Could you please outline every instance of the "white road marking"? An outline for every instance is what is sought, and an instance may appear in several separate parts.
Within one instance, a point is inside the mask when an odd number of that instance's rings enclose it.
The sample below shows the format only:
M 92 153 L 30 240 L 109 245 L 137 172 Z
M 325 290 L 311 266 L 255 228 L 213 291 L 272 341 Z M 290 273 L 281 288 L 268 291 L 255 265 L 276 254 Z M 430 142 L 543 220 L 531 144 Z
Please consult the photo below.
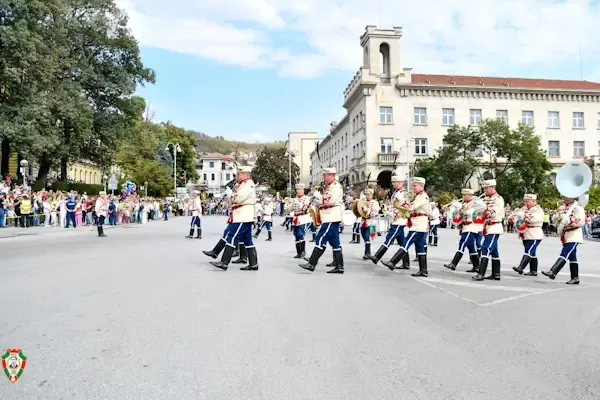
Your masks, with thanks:
M 548 290 L 542 290 L 537 292 L 527 293 L 522 294 L 505 298 L 499 299 L 478 305 L 483 307 L 495 305 L 506 302 L 519 299 L 530 296 L 538 295 L 553 292 L 562 291 L 566 289 L 550 289 Z
M 428 286 L 441 291 L 448 294 L 458 298 L 476 305 L 480 305 L 478 303 L 468 298 L 459 295 L 455 293 L 439 287 L 432 284 L 427 281 L 427 280 L 419 278 L 412 277 L 414 280 Z
M 429 282 L 460 286 L 488 290 L 512 291 L 515 292 L 536 292 L 546 290 L 548 289 L 538 288 L 516 287 L 495 285 L 493 280 L 489 285 L 486 281 L 477 283 L 473 282 L 464 282 L 453 280 L 442 279 L 436 278 L 423 278 Z

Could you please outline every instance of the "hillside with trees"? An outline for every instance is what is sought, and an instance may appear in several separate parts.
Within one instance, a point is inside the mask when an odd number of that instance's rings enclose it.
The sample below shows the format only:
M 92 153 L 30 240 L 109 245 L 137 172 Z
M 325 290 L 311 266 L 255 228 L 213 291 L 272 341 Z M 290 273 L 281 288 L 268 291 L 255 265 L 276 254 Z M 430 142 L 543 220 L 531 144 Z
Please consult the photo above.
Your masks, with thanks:
M 280 141 L 264 143 L 255 143 L 235 141 L 228 140 L 221 136 L 212 137 L 200 132 L 189 130 L 188 132 L 193 135 L 195 139 L 194 142 L 196 148 L 198 152 L 227 154 L 237 151 L 244 151 L 256 153 L 260 149 L 264 147 L 278 147 L 285 146 L 285 141 Z

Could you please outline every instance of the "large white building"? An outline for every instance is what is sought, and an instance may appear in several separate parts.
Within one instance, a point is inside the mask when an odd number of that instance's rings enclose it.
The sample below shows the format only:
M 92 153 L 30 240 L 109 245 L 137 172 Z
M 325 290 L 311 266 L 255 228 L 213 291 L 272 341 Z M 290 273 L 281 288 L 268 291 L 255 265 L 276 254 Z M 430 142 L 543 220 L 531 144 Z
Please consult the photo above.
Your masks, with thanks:
M 206 188 L 208 194 L 211 194 L 216 197 L 220 197 L 225 190 L 225 185 L 233 179 L 236 173 L 236 163 L 231 157 L 216 153 L 203 153 L 198 155 L 198 161 L 196 169 L 199 176 L 198 183 L 199 186 Z
M 289 132 L 286 147 L 287 151 L 293 155 L 293 161 L 299 166 L 299 182 L 308 185 L 311 183 L 311 153 L 315 148 L 316 143 L 321 140 L 317 138 L 317 132 Z
M 388 188 L 392 171 L 405 178 L 409 172 L 409 167 L 417 158 L 431 156 L 443 143 L 443 137 L 451 125 L 476 125 L 484 118 L 501 118 L 514 128 L 520 121 L 534 127 L 551 162 L 557 167 L 572 159 L 582 159 L 600 154 L 600 83 L 580 81 L 416 74 L 402 65 L 402 28 L 396 27 L 390 30 L 379 29 L 375 26 L 368 26 L 360 38 L 363 55 L 363 64 L 344 91 L 343 105 L 347 113 L 338 123 L 332 123 L 330 132 L 319 145 L 319 158 L 315 152 L 311 153 L 312 181 L 321 181 L 321 168 L 331 165 L 337 168 L 341 179 L 347 178 L 351 184 L 369 181 Z

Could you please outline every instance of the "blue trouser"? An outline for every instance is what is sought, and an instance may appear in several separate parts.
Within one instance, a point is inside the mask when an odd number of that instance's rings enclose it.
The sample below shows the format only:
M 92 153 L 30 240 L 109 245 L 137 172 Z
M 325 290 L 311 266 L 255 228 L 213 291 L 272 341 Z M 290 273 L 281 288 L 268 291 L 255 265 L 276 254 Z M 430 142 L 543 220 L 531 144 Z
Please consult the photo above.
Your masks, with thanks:
M 238 243 L 244 244 L 246 248 L 253 248 L 254 246 L 252 239 L 252 222 L 245 222 L 243 223 L 231 223 L 226 229 L 227 236 L 226 237 L 226 245 L 232 247 L 236 247 Z
M 413 245 L 415 246 L 416 254 L 417 256 L 422 255 L 426 255 L 426 250 L 427 232 L 423 232 L 409 231 L 408 235 L 407 235 L 405 244 L 401 248 L 408 252 L 408 249 Z
M 2 227 L 4 226 L 5 214 L 4 208 L 0 208 L 0 227 Z
M 429 243 L 432 243 L 433 245 L 437 245 L 438 239 L 438 226 L 437 224 L 435 225 L 430 225 L 429 228 Z
M 164 220 L 168 220 L 168 210 L 164 210 L 163 213 L 163 218 Z
M 569 243 L 564 243 L 561 252 L 560 257 L 571 263 L 576 263 L 577 261 L 577 251 L 578 243 L 571 242 Z
M 309 228 L 309 229 L 312 233 L 316 233 L 317 231 L 317 230 L 316 226 L 312 223 L 310 223 Z
M 340 242 L 339 237 L 339 222 L 330 222 L 321 224 L 317 233 L 316 240 L 316 247 L 323 250 L 325 249 L 327 243 L 329 243 L 334 251 L 338 251 L 341 250 Z
M 383 245 L 388 248 L 392 245 L 394 240 L 396 240 L 400 246 L 404 245 L 406 240 L 405 233 L 405 226 L 401 225 L 391 225 L 391 226 L 387 233 L 386 238 Z
M 193 216 L 191 221 L 190 228 L 190 229 L 194 229 L 195 227 L 200 228 L 201 228 L 201 220 L 200 216 Z
M 268 231 L 266 232 L 271 232 L 272 225 L 272 221 L 267 221 L 265 219 L 259 229 L 265 229 Z
M 482 257 L 490 258 L 499 260 L 499 250 L 498 246 L 499 234 L 489 234 L 484 236 L 482 247 Z
M 477 251 L 476 244 L 477 233 L 473 232 L 463 232 L 459 241 L 458 250 L 459 253 L 464 254 L 465 249 L 468 249 L 470 255 L 477 255 Z
M 360 224 L 359 222 L 355 222 L 353 225 L 353 231 L 352 229 L 353 234 L 359 235 L 360 233 Z
M 482 248 L 483 238 L 483 234 L 482 232 L 479 232 L 476 234 L 475 243 L 476 248 L 479 252 Z
M 70 226 L 71 221 L 73 226 L 75 229 L 76 225 L 75 212 L 71 212 L 67 211 L 66 216 L 66 228 L 69 228 Z
M 296 240 L 296 243 L 303 242 L 305 241 L 305 233 L 307 229 L 307 224 L 300 224 L 302 225 L 297 225 L 293 226 L 293 233 Z
M 537 258 L 537 249 L 539 245 L 541 242 L 541 240 L 523 240 L 524 250 L 524 255 L 526 255 L 530 257 L 531 258 Z
M 364 227 L 361 226 L 360 229 L 360 233 L 366 245 L 367 244 L 371 244 L 371 231 L 370 226 Z
M 117 213 L 115 212 L 111 212 L 109 215 L 109 224 L 112 225 L 117 225 Z

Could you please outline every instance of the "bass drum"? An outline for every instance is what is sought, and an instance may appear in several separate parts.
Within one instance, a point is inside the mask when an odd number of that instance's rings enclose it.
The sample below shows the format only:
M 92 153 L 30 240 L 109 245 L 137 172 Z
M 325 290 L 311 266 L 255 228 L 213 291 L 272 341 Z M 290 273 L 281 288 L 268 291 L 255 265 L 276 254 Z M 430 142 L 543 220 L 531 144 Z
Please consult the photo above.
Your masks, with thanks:
M 343 225 L 347 226 L 351 226 L 356 222 L 357 218 L 352 210 L 345 210 L 342 214 L 342 221 Z

